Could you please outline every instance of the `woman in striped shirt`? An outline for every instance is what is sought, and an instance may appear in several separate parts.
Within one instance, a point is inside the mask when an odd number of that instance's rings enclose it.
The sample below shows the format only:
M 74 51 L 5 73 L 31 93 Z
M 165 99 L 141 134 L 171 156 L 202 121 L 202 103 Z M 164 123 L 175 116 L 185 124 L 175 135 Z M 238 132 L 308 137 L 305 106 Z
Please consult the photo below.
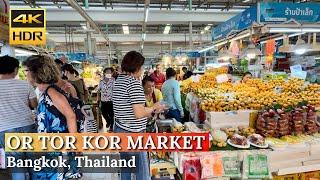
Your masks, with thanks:
M 146 101 L 143 88 L 140 79 L 143 74 L 143 66 L 145 58 L 139 53 L 135 51 L 131 51 L 126 54 L 123 59 L 121 66 L 122 70 L 122 74 L 120 74 L 114 84 L 113 91 L 113 101 L 115 121 L 114 128 L 114 132 L 127 132 L 134 133 L 145 132 L 148 117 L 152 117 L 155 113 L 160 112 L 164 109 L 164 106 L 159 103 L 155 103 L 152 107 L 145 107 Z M 136 156 L 138 163 L 136 171 L 136 180 L 147 180 L 151 179 L 149 172 L 148 161 L 146 152 L 132 153 L 126 152 L 124 153 L 120 153 L 121 158 L 124 159 L 132 156 Z M 122 172 L 121 175 L 121 180 L 131 180 L 131 174 Z

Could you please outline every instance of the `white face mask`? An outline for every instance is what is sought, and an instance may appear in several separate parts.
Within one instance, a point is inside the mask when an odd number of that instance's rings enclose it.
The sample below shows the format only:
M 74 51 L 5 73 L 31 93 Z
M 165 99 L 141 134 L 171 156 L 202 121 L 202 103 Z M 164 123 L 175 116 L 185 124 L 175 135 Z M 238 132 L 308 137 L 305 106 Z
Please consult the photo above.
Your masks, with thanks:
M 105 78 L 109 79 L 113 77 L 112 76 L 111 74 L 105 74 Z

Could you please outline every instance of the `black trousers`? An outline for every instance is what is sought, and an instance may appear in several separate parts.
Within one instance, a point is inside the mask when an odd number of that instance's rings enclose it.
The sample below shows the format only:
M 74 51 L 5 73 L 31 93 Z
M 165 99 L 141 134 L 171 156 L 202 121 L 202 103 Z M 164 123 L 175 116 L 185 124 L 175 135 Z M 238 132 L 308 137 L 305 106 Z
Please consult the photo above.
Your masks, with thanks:
M 114 121 L 114 116 L 113 105 L 112 101 L 104 102 L 102 100 L 101 105 L 101 109 L 102 115 L 106 121 L 107 125 L 105 126 L 109 127 L 113 127 Z

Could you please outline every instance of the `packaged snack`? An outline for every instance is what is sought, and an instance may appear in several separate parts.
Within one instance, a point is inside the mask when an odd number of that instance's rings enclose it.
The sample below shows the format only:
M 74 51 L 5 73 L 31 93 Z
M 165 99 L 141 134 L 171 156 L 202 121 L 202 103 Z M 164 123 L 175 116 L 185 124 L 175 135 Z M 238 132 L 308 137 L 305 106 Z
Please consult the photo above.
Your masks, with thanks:
M 258 154 L 249 154 L 246 156 L 245 157 L 243 163 L 243 179 L 258 179 L 269 178 L 270 176 L 268 161 L 268 159 L 266 155 L 257 153 Z
M 191 155 L 184 155 L 184 157 L 182 161 L 183 173 L 184 179 L 187 180 L 200 180 L 201 178 L 201 166 L 200 157 L 194 154 L 189 154 Z
M 211 154 L 206 154 L 201 157 L 201 162 L 202 170 L 201 179 L 206 179 L 216 177 L 222 177 L 224 174 L 222 157 L 221 153 L 209 153 Z
M 236 178 L 241 178 L 241 163 L 238 154 L 235 152 L 229 152 L 224 154 L 222 158 L 224 171 L 224 175 L 225 177 Z

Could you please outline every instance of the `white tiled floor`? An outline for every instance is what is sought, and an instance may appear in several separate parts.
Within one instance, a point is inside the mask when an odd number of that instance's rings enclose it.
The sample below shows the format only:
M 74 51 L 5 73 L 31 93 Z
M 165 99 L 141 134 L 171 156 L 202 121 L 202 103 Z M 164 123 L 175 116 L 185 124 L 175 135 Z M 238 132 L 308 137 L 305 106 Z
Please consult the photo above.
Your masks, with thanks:
M 118 180 L 120 179 L 118 175 L 119 174 L 111 173 L 113 174 L 109 173 L 86 173 L 82 176 L 84 177 L 80 180 Z
M 116 173 L 84 173 L 82 178 L 80 179 L 83 180 L 118 180 L 120 179 L 118 174 Z M 101 130 L 98 131 L 100 132 L 107 132 L 107 130 L 105 126 L 105 124 L 106 124 L 104 119 L 102 120 L 103 122 L 103 129 Z M 108 154 L 107 152 L 106 154 Z

